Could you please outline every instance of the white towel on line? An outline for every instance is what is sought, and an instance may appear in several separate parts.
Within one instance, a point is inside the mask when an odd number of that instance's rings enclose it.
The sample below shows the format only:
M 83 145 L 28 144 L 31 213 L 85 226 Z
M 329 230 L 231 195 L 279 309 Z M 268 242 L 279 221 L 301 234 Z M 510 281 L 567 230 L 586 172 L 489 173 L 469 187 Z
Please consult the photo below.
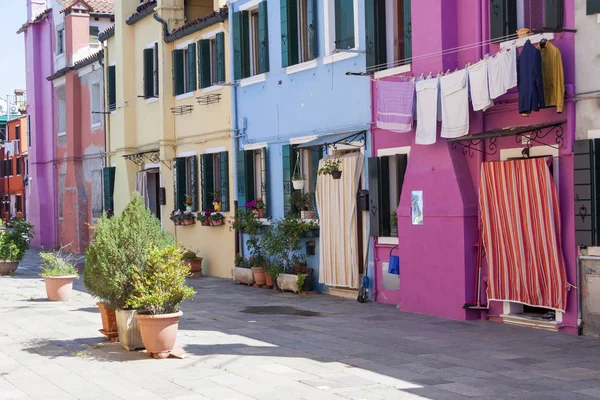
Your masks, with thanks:
M 515 43 L 510 48 L 504 51 L 504 72 L 505 89 L 508 90 L 517 86 L 517 48 Z
M 415 143 L 422 145 L 435 144 L 437 135 L 437 122 L 440 118 L 439 93 L 439 77 L 417 81 L 415 85 L 416 86 L 417 100 L 416 108 L 417 116 L 417 123 Z
M 454 138 L 466 135 L 469 131 L 469 116 L 468 97 L 467 70 L 463 69 L 453 73 L 451 73 L 440 78 L 440 84 L 442 111 L 442 122 L 441 137 L 448 138 Z
M 494 104 L 490 97 L 488 82 L 488 60 L 487 58 L 479 62 L 468 67 L 468 71 L 470 92 L 473 109 L 475 111 L 486 110 Z

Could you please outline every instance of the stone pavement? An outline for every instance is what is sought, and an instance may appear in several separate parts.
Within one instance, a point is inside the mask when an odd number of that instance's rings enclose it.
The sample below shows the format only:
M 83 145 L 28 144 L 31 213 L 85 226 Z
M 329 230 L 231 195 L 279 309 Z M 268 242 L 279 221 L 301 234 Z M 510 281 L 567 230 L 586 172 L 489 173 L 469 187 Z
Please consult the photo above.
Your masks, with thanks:
M 120 345 L 106 342 L 98 332 L 101 322 L 93 299 L 84 291 L 81 280 L 77 282 L 73 299 L 65 303 L 46 302 L 44 283 L 37 275 L 37 253 L 30 250 L 14 277 L 0 277 L 0 399 L 213 399 L 217 400 L 234 399 L 449 399 L 479 398 L 498 399 L 600 399 L 600 341 L 569 335 L 546 332 L 482 321 L 460 322 L 402 312 L 390 306 L 345 300 L 323 295 L 305 297 L 237 285 L 228 280 L 204 278 L 191 281 L 199 294 L 184 305 L 178 341 L 188 351 L 189 359 L 150 360 L 144 352 L 126 352 Z

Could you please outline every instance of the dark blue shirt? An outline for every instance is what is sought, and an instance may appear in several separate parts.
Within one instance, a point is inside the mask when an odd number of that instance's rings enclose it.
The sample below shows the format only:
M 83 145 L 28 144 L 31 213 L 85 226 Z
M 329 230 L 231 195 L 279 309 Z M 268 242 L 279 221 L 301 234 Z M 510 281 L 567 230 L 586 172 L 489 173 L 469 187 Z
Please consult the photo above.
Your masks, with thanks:
M 524 114 L 529 114 L 533 111 L 539 111 L 540 108 L 545 108 L 543 83 L 541 54 L 539 50 L 533 46 L 528 39 L 518 59 L 518 82 L 519 104 L 519 113 Z

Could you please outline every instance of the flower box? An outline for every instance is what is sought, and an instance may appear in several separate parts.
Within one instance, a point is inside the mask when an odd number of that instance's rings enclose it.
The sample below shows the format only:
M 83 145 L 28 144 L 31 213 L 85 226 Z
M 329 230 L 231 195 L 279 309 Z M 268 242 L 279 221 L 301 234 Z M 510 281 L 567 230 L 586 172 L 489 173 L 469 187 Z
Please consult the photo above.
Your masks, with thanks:
M 176 220 L 174 221 L 175 225 L 180 226 L 186 226 L 195 224 L 195 219 L 191 218 L 185 218 L 187 219 Z

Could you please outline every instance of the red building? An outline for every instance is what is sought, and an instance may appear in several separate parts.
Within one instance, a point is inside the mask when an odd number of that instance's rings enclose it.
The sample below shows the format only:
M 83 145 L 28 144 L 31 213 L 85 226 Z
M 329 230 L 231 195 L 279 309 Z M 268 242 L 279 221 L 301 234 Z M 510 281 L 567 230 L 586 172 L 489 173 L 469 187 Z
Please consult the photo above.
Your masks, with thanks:
M 26 218 L 26 213 L 25 192 L 27 180 L 28 163 L 27 159 L 29 142 L 28 137 L 28 117 L 24 115 L 8 121 L 7 126 L 7 136 L 0 151 L 0 157 L 1 161 L 0 168 L 0 217 L 5 220 L 15 217 Z

